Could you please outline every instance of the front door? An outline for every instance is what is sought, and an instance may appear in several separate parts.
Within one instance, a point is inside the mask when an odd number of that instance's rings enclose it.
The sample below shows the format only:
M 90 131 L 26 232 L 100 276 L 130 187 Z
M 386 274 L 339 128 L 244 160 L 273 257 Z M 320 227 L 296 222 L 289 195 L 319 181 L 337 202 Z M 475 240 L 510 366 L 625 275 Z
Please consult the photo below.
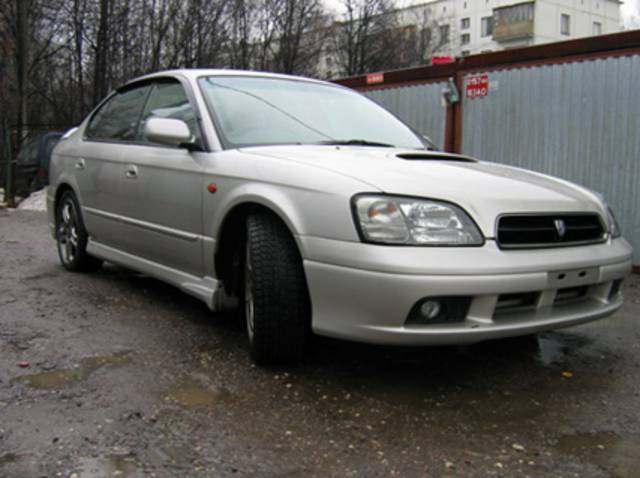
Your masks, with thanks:
M 177 80 L 167 79 L 154 82 L 143 112 L 137 133 L 136 144 L 129 149 L 123 160 L 123 196 L 127 205 L 126 212 L 122 219 L 127 251 L 156 263 L 199 276 L 204 276 L 202 250 L 203 246 L 202 201 L 204 183 L 200 158 L 203 153 L 193 153 L 184 148 L 166 146 L 150 142 L 144 135 L 144 127 L 147 120 L 153 117 L 173 118 L 185 121 L 191 130 L 196 141 L 200 141 L 201 137 L 192 107 L 181 84 Z

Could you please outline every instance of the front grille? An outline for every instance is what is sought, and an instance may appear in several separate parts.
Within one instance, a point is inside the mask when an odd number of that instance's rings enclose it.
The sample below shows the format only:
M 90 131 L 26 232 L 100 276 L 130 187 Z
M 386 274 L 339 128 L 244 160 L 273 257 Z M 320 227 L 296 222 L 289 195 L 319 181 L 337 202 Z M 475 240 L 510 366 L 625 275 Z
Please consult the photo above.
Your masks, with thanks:
M 556 247 L 596 243 L 603 241 L 606 237 L 606 232 L 598 214 L 548 214 L 546 215 L 506 215 L 499 218 L 497 236 L 499 246 L 504 249 L 521 248 Z

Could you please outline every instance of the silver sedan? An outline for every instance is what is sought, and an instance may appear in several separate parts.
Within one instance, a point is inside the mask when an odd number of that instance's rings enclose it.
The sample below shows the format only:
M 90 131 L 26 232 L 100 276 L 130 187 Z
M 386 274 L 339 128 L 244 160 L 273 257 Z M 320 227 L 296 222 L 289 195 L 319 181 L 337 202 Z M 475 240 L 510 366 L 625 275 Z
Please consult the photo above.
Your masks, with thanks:
M 80 126 L 66 134 L 53 153 L 48 194 L 49 223 L 63 266 L 72 271 L 94 271 L 106 260 L 166 281 L 207 303 L 211 309 L 237 308 L 246 326 L 253 357 L 261 363 L 301 358 L 312 333 L 373 343 L 405 345 L 470 343 L 575 325 L 608 316 L 622 306 L 621 283 L 630 270 L 632 252 L 604 200 L 595 193 L 565 181 L 532 172 L 431 150 L 428 144 L 394 116 L 362 96 L 346 88 L 309 79 L 257 73 L 210 70 L 183 70 L 158 73 L 134 80 L 109 95 Z

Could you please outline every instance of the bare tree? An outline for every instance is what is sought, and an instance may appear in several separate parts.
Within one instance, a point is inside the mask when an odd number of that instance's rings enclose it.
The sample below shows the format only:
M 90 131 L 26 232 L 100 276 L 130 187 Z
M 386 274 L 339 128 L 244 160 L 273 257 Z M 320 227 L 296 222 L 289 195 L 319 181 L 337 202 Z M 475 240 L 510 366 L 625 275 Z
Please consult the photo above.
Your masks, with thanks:
M 392 0 L 343 0 L 344 12 L 339 21 L 334 24 L 333 29 L 331 49 L 335 56 L 341 73 L 349 76 L 384 68 L 392 61 L 396 53 L 393 43 L 387 41 L 397 27 L 397 23 Z
M 258 38 L 258 33 L 261 4 L 255 0 L 233 0 L 229 13 L 230 17 L 229 19 L 230 25 L 228 35 L 228 42 L 226 46 L 226 54 L 227 64 L 233 68 L 244 69 L 249 69 L 253 67 L 256 61 L 256 55 L 260 48 L 260 44 Z M 267 34 L 265 38 L 269 39 L 271 35 Z
M 266 4 L 276 41 L 272 43 L 272 64 L 275 71 L 286 73 L 305 73 L 310 70 L 321 50 L 321 46 L 317 41 L 318 32 L 323 32 L 326 22 L 323 6 L 320 0 L 267 0 Z
M 228 34 L 227 19 L 228 11 L 231 6 L 230 0 L 186 0 L 180 7 L 171 28 L 174 38 L 167 41 L 167 52 L 166 63 L 172 66 L 195 67 L 210 67 L 219 65 L 221 55 L 224 49 L 224 43 Z

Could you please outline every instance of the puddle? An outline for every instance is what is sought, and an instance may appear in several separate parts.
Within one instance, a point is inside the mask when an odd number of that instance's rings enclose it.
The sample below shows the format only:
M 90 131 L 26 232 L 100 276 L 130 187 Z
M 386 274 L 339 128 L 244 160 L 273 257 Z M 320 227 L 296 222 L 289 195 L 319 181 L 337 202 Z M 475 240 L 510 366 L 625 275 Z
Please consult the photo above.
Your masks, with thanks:
M 135 457 L 131 455 L 124 456 L 112 456 L 93 458 L 81 458 L 79 464 L 79 468 L 76 473 L 79 478 L 100 478 L 116 476 L 126 478 L 141 478 L 145 475 L 138 468 L 135 461 Z
M 119 367 L 131 362 L 130 352 L 126 351 L 107 356 L 88 357 L 81 360 L 79 364 L 74 368 L 53 370 L 52 371 L 20 376 L 14 380 L 22 382 L 33 388 L 40 389 L 57 389 L 66 387 L 82 381 L 86 379 L 97 370 L 103 367 Z
M 585 462 L 590 463 L 608 472 L 612 478 L 619 478 L 637 476 L 640 468 L 640 435 L 626 436 L 620 436 L 612 432 L 599 432 L 595 433 L 585 433 L 564 436 L 559 439 L 557 447 L 563 453 L 572 455 Z
M 230 393 L 227 389 L 214 387 L 207 387 L 194 381 L 190 381 L 183 383 L 170 391 L 167 395 L 169 400 L 176 402 L 186 408 L 212 407 L 220 403 L 228 402 L 231 397 Z
M 3 455 L 0 455 L 0 466 L 13 463 L 18 459 L 18 455 L 14 453 L 7 453 Z
M 538 347 L 537 357 L 538 361 L 544 365 L 550 365 L 565 362 L 568 348 L 567 345 L 554 338 L 547 336 L 540 336 L 538 339 Z

